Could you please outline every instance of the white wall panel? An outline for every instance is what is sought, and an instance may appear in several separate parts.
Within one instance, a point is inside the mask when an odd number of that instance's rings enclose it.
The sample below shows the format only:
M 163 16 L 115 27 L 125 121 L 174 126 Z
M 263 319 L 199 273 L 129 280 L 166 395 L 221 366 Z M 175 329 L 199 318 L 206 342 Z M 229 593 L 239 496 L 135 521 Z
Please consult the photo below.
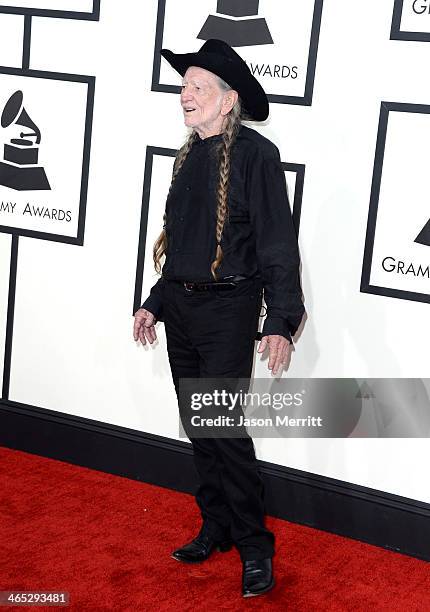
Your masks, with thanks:
M 146 146 L 176 149 L 186 137 L 177 94 L 151 90 L 157 15 L 157 1 L 101 2 L 100 22 L 32 17 L 30 69 L 96 77 L 84 245 L 20 236 L 9 399 L 174 438 L 179 437 L 176 398 L 170 375 L 163 324 L 157 326 L 159 341 L 153 348 L 136 345 L 132 337 L 132 316 Z M 322 15 L 312 105 L 270 103 L 270 121 L 253 127 L 275 142 L 284 162 L 304 164 L 306 169 L 301 212 L 299 242 L 302 260 L 302 282 L 308 318 L 285 377 L 429 377 L 429 303 L 361 292 L 360 284 L 381 100 L 430 105 L 430 82 L 426 77 L 430 56 L 429 42 L 390 40 L 393 0 L 363 0 L 359 3 L 325 0 Z M 428 439 L 269 439 L 256 441 L 259 458 L 429 502 L 430 490 L 427 467 L 430 456 Z M 170 157 L 154 156 L 142 296 L 156 280 L 151 267 L 151 247 L 160 230 L 171 167 Z M 429 145 L 420 126 L 403 125 L 396 137 L 421 160 L 421 179 L 410 195 L 430 199 L 424 176 Z M 16 49 L 22 49 L 22 16 L 0 15 L 0 30 L 7 29 L 12 46 L 0 43 L 0 65 L 19 66 Z M 4 337 L 9 276 L 10 235 L 0 233 L 0 339 Z M 67 133 L 76 103 L 71 99 L 52 109 L 64 127 L 64 147 L 73 134 Z M 260 1 L 260 11 L 279 34 L 278 3 Z M 188 13 L 185 9 L 175 17 L 176 36 L 189 28 Z M 407 194 L 390 182 L 383 195 L 403 203 Z M 255 376 L 268 376 L 267 359 L 256 357 Z M 201 4 L 196 2 L 193 17 L 196 24 L 205 21 Z M 183 39 L 182 48 L 199 48 L 203 41 Z M 401 217 L 393 227 L 402 229 Z M 430 261 L 430 246 L 424 256 Z

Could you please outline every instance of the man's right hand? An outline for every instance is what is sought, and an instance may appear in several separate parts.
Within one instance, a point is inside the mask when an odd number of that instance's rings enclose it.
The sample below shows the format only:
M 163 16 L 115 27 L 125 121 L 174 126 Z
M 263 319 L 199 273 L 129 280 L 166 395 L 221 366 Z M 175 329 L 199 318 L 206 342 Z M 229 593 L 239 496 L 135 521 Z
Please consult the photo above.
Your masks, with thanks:
M 155 330 L 155 326 L 156 320 L 153 314 L 149 311 L 141 307 L 134 315 L 135 320 L 134 321 L 133 334 L 135 342 L 136 341 L 140 340 L 143 345 L 147 344 L 146 343 L 146 339 L 152 344 L 157 338 Z

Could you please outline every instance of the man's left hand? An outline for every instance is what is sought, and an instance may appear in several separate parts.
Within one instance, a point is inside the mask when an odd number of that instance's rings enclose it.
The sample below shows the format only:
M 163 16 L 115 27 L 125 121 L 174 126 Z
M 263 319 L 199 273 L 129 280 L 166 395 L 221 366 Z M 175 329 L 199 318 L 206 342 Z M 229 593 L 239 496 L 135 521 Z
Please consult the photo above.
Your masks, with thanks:
M 268 335 L 262 337 L 257 352 L 262 353 L 266 348 L 268 344 L 269 348 L 269 356 L 268 367 L 272 372 L 273 377 L 277 374 L 281 364 L 284 365 L 287 363 L 289 352 L 291 344 L 289 340 L 283 336 L 279 335 Z

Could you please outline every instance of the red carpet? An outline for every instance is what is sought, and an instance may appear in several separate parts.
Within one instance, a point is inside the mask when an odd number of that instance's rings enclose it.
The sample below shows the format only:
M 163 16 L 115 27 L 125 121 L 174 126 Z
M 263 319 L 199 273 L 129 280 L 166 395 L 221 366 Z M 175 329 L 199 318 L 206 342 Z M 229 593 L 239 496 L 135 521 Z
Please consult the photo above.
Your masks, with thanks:
M 270 518 L 267 523 L 277 536 L 276 576 L 277 584 L 273 591 L 261 597 L 242 599 L 240 592 L 241 563 L 236 550 L 225 553 L 216 553 L 203 565 L 193 566 L 182 564 L 169 556 L 171 550 L 193 536 L 199 522 L 199 515 L 192 496 L 17 451 L 0 448 L 1 526 L 0 590 L 64 590 L 70 592 L 71 606 L 63 609 L 99 611 L 188 610 L 286 610 L 290 612 L 331 611 L 425 611 L 430 609 L 430 564 L 403 555 L 309 528 Z M 59 607 L 20 607 L 9 609 L 22 610 L 51 610 Z

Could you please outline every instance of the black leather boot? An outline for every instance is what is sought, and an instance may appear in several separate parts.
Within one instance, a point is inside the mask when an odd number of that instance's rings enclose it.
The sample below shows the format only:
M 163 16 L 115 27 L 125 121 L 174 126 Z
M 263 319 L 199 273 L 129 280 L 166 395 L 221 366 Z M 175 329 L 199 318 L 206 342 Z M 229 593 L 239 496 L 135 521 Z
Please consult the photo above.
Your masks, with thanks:
M 227 537 L 223 539 L 215 539 L 207 530 L 203 525 L 197 537 L 182 547 L 172 552 L 172 557 L 180 561 L 191 563 L 197 563 L 206 560 L 214 550 L 221 552 L 227 552 L 232 548 L 233 544 L 231 538 Z
M 242 586 L 242 593 L 243 597 L 249 597 L 262 594 L 272 589 L 275 584 L 272 567 L 272 559 L 270 558 L 259 560 L 244 560 L 243 563 Z

